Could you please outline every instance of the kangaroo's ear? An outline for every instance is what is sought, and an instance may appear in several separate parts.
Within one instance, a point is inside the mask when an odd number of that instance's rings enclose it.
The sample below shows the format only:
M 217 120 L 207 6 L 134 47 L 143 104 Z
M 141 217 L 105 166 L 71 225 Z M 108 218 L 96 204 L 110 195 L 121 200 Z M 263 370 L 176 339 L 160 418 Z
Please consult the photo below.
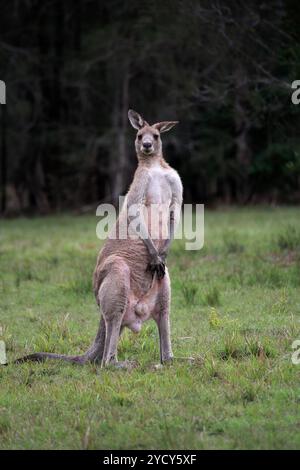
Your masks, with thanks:
M 159 130 L 160 133 L 166 132 L 168 131 L 176 125 L 180 121 L 166 121 L 162 122 L 158 122 L 152 126 Z
M 149 125 L 148 124 L 141 116 L 141 115 L 136 112 L 132 110 L 129 110 L 128 113 L 128 117 L 132 127 L 138 130 L 145 126 L 145 125 Z

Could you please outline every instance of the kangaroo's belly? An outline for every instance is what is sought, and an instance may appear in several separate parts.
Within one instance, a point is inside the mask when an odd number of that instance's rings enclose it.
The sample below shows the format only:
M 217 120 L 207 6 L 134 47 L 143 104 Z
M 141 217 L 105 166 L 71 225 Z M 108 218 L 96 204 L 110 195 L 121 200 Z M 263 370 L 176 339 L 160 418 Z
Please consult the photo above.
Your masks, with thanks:
M 156 318 L 158 314 L 159 310 L 159 302 L 160 290 L 162 289 L 165 282 L 169 282 L 169 277 L 166 269 L 166 276 L 163 280 L 159 280 L 155 277 L 152 281 L 151 285 L 149 289 L 145 294 L 141 296 L 137 296 L 132 292 L 130 293 L 126 310 L 123 319 L 122 324 L 127 327 L 134 332 L 137 333 L 141 330 L 142 324 L 151 318 Z
M 105 262 L 106 259 L 112 255 L 115 255 L 123 259 L 126 263 L 130 270 L 130 280 L 131 290 L 138 299 L 147 292 L 151 286 L 152 280 L 152 276 L 148 269 L 147 270 L 150 260 L 150 256 L 144 242 L 141 238 L 116 239 L 108 238 L 106 241 L 98 259 L 98 266 Z M 158 251 L 159 251 L 164 242 L 161 238 L 157 238 L 152 240 Z
M 130 293 L 127 307 L 124 317 L 124 324 L 134 331 L 139 331 L 143 322 L 147 320 L 152 316 L 155 309 L 157 297 L 159 281 L 155 277 L 154 281 L 151 273 L 148 269 L 150 258 L 148 250 L 144 242 L 130 226 L 126 213 L 121 213 L 114 230 L 106 241 L 98 258 L 97 267 L 95 272 L 99 279 L 94 280 L 95 294 L 101 282 L 102 271 L 102 266 L 105 266 L 107 259 L 113 260 L 114 257 L 120 258 L 125 262 L 129 269 L 130 281 Z M 168 219 L 170 202 L 168 197 L 164 200 L 156 195 L 160 193 L 158 192 L 148 196 L 143 207 L 143 213 L 148 232 L 159 253 L 168 235 Z

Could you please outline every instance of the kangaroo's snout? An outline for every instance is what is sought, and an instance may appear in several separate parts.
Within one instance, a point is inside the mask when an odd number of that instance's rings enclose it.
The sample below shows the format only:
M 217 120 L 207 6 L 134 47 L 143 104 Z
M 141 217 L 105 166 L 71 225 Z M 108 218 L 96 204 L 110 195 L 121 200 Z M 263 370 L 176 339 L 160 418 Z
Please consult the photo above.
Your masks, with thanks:
M 142 137 L 141 148 L 140 148 L 142 153 L 146 154 L 150 154 L 154 152 L 153 140 L 152 136 L 148 133 L 143 136 Z

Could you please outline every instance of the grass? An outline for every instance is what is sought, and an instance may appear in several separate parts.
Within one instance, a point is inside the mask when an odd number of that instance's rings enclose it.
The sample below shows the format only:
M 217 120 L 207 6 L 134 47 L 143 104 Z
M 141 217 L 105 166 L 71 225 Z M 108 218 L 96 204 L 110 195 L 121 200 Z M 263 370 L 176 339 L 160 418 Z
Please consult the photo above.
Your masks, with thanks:
M 184 241 L 175 240 L 168 262 L 172 283 L 172 333 L 174 353 L 179 358 L 191 356 L 194 360 L 177 360 L 171 365 L 162 368 L 154 367 L 159 361 L 158 337 L 154 321 L 145 324 L 139 336 L 126 331 L 119 345 L 119 358 L 138 360 L 138 367 L 130 372 L 119 370 L 102 370 L 92 365 L 82 367 L 49 361 L 43 364 L 32 364 L 0 366 L 0 449 L 126 449 L 130 448 L 193 449 L 300 449 L 300 425 L 299 402 L 300 365 L 291 364 L 292 342 L 300 337 L 299 325 L 300 311 L 300 208 L 252 208 L 211 211 L 205 213 L 205 246 L 200 252 L 184 251 Z M 63 215 L 54 217 L 0 221 L 0 340 L 5 340 L 9 362 L 21 354 L 42 350 L 76 354 L 85 350 L 95 335 L 99 316 L 92 291 L 91 279 L 100 243 L 95 234 L 97 219 L 92 216 L 75 217 Z

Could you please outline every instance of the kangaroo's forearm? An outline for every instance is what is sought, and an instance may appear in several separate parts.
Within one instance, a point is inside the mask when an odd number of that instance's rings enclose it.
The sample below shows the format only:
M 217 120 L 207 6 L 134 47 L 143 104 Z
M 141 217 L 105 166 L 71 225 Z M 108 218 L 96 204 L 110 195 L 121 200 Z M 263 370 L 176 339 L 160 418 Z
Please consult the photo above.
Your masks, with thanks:
M 147 227 L 143 216 L 142 211 L 140 211 L 139 222 L 139 232 L 136 231 L 136 234 L 141 238 L 147 249 L 151 257 L 159 255 L 158 254 L 158 252 L 154 243 L 150 236 L 149 232 Z M 128 217 L 129 223 L 133 220 L 135 219 L 129 215 Z
M 169 250 L 171 244 L 174 238 L 175 228 L 175 218 L 174 213 L 172 210 L 170 213 L 169 223 L 168 238 L 165 239 L 163 244 L 160 249 L 160 253 L 159 254 L 165 257 L 167 254 Z
M 159 255 L 157 249 L 154 244 L 151 238 L 143 238 L 143 241 L 151 257 Z

